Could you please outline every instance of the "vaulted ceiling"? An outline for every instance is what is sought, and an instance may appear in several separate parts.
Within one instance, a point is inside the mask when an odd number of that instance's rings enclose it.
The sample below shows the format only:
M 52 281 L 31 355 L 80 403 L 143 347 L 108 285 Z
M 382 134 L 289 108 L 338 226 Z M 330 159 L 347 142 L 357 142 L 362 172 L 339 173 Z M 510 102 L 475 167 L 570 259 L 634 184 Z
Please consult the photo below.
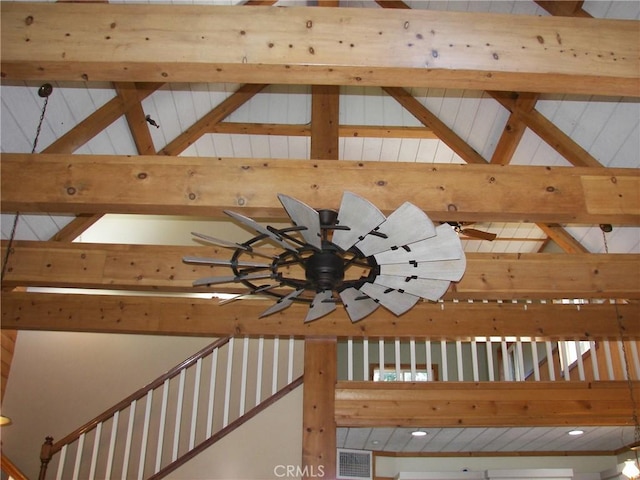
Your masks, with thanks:
M 493 242 L 461 234 L 472 267 L 463 281 L 448 293 L 446 299 L 519 300 L 562 298 L 637 298 L 640 205 L 637 169 L 640 165 L 640 112 L 637 56 L 640 8 L 636 2 L 357 2 L 309 2 L 339 9 L 305 9 L 306 2 L 246 2 L 247 6 L 214 11 L 177 1 L 172 5 L 42 5 L 34 8 L 3 3 L 2 88 L 2 239 L 11 238 L 15 210 L 21 211 L 14 240 L 106 241 L 104 227 L 110 229 L 110 243 L 193 244 L 185 216 L 211 225 L 211 231 L 235 241 L 249 238 L 244 230 L 231 231 L 219 221 L 223 209 L 237 210 L 270 222 L 284 219 L 275 193 L 287 193 L 317 208 L 336 208 L 345 189 L 360 193 L 388 213 L 407 200 L 416 203 L 436 221 L 456 221 L 498 236 Z M 192 280 L 164 283 L 145 270 L 146 283 L 135 285 L 101 272 L 98 279 L 19 271 L 14 264 L 4 280 L 7 286 L 64 286 L 185 291 Z M 70 255 L 44 244 L 15 246 L 14 252 L 61 263 Z M 177 269 L 184 250 L 158 252 L 139 250 L 140 259 L 160 255 Z M 572 264 L 568 282 L 550 281 L 559 257 Z M 37 90 L 45 81 L 53 85 L 40 131 L 36 132 L 44 103 Z M 131 232 L 149 224 L 151 233 L 133 240 Z M 587 253 L 628 254 L 604 261 Z M 251 307 L 229 305 L 227 311 L 254 313 Z M 193 2 L 226 6 L 243 2 Z M 612 224 L 613 230 L 605 235 L 599 224 Z M 248 6 L 274 4 L 287 10 Z M 100 258 L 118 253 L 100 250 Z M 534 257 L 511 257 L 506 254 L 530 254 Z
M 640 3 L 620 1 L 317 1 L 237 1 L 142 2 L 142 6 L 84 5 L 14 6 L 2 1 L 2 196 L 3 288 L 45 286 L 161 293 L 152 300 L 135 296 L 100 296 L 90 303 L 61 289 L 60 293 L 4 292 L 2 327 L 182 334 L 382 335 L 463 338 L 491 332 L 564 338 L 587 332 L 596 339 L 619 334 L 603 298 L 617 298 L 628 336 L 640 336 L 638 300 L 640 296 L 640 69 L 638 62 Z M 340 311 L 306 326 L 296 305 L 276 317 L 253 321 L 265 306 L 237 301 L 221 307 L 209 300 L 169 298 L 173 293 L 189 291 L 195 274 L 179 260 L 196 246 L 189 232 L 195 230 L 236 241 L 247 240 L 249 233 L 221 219 L 223 209 L 241 211 L 266 222 L 284 220 L 275 193 L 291 194 L 318 208 L 336 208 L 345 189 L 362 194 L 387 213 L 409 199 L 438 221 L 472 222 L 470 227 L 498 235 L 493 242 L 462 234 L 470 266 L 466 276 L 445 295 L 446 308 L 425 302 L 399 320 L 383 310 L 353 326 Z M 426 446 L 408 443 L 402 428 L 385 432 L 356 429 L 339 431 L 341 445 L 395 451 L 455 451 L 455 439 L 477 433 L 479 438 L 540 443 L 563 436 L 559 429 L 435 429 Z M 577 448 L 613 450 L 619 447 L 615 432 L 604 432 L 599 443 Z M 45 102 L 37 90 L 45 81 L 54 85 L 38 130 Z M 339 13 L 332 9 L 268 9 L 272 6 L 341 6 Z M 202 4 L 244 5 L 231 10 L 209 11 Z M 79 236 L 79 241 L 122 245 L 75 246 L 68 243 Z M 7 240 L 14 237 L 12 256 L 5 258 Z M 576 300 L 592 302 L 580 310 L 569 304 Z M 227 259 L 229 253 L 217 247 L 211 254 Z M 605 235 L 599 224 L 612 224 L 613 230 Z M 14 236 L 14 211 L 21 211 Z

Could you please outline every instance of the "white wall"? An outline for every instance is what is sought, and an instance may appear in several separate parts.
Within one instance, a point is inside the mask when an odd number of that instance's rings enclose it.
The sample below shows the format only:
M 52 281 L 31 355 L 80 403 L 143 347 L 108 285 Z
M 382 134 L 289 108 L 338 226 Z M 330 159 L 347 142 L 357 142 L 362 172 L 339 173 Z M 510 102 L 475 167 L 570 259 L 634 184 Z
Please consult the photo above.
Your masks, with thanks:
M 177 480 L 237 480 L 286 478 L 292 480 L 296 476 L 286 476 L 287 466 L 300 467 L 302 455 L 302 405 L 303 387 L 299 387 L 218 442 L 213 448 L 196 457 L 166 478 Z M 289 471 L 295 472 L 294 468 Z
M 516 469 L 559 468 L 571 468 L 577 474 L 597 473 L 616 468 L 617 460 L 615 456 L 606 456 L 523 456 L 501 457 L 447 457 L 443 458 L 421 457 L 376 457 L 376 475 L 383 477 L 393 477 L 400 472 L 462 472 L 464 468 L 470 471 L 479 471 L 503 469 L 507 470 Z
M 20 331 L 18 337 L 1 412 L 12 419 L 12 425 L 2 428 L 2 450 L 30 478 L 37 478 L 40 448 L 47 434 L 53 436 L 55 441 L 71 432 L 100 413 L 159 376 L 214 340 L 210 338 L 52 332 L 38 332 Z

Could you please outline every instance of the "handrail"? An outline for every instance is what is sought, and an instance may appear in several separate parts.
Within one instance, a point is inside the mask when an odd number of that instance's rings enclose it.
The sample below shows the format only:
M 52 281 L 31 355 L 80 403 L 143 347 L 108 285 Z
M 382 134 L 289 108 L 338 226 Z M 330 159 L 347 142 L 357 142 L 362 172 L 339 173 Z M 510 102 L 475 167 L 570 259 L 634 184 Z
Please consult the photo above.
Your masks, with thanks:
M 100 423 L 108 419 L 117 412 L 130 405 L 134 400 L 138 400 L 144 397 L 148 391 L 156 388 L 160 386 L 168 379 L 175 377 L 184 369 L 194 364 L 201 358 L 205 357 L 216 349 L 221 347 L 230 341 L 230 337 L 225 337 L 218 340 L 202 349 L 168 371 L 164 374 L 119 402 L 77 429 L 53 444 L 50 449 L 51 456 L 60 451 L 66 445 L 78 439 L 81 435 L 90 431 Z
M 174 462 L 168 465 L 156 474 L 148 478 L 148 480 L 159 480 L 175 470 L 206 449 L 242 425 L 298 387 L 303 384 L 304 375 L 301 375 L 291 383 L 281 389 L 277 392 L 225 427 Z
M 16 480 L 29 480 L 10 459 L 3 453 L 1 455 L 1 470 L 10 477 Z

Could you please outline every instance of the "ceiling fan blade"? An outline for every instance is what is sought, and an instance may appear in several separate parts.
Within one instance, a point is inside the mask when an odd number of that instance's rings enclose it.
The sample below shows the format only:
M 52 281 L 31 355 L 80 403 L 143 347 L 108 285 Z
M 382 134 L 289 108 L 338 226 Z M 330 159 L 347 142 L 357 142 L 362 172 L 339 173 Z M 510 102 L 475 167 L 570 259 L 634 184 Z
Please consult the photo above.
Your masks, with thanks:
M 437 260 L 451 260 L 461 258 L 464 254 L 459 238 L 454 229 L 449 224 L 443 224 L 436 227 L 436 235 L 432 237 L 413 243 L 407 245 L 402 248 L 392 250 L 388 250 L 375 254 L 374 256 L 378 264 L 404 263 L 413 261 L 417 262 Z
M 331 290 L 324 290 L 317 293 L 311 304 L 305 319 L 305 323 L 318 319 L 330 313 L 336 309 L 336 303 Z
M 322 250 L 322 242 L 319 213 L 314 209 L 302 202 L 292 197 L 282 194 L 278 194 L 278 198 L 295 226 L 306 227 L 306 230 L 299 231 L 306 243 L 310 245 L 318 250 Z
M 264 317 L 276 313 L 285 309 L 289 307 L 293 302 L 295 298 L 304 292 L 304 289 L 298 289 L 279 299 L 278 299 L 276 303 L 260 314 L 259 319 Z
M 332 242 L 339 247 L 346 251 L 350 249 L 357 242 L 361 240 L 371 231 L 380 225 L 386 218 L 378 208 L 367 200 L 351 192 L 344 192 L 338 215 L 338 225 L 343 226 L 348 226 L 350 230 L 337 230 L 333 232 Z
M 188 263 L 208 265 L 228 266 L 229 267 L 235 266 L 240 267 L 265 268 L 270 268 L 272 264 L 258 263 L 260 262 L 238 261 L 232 261 L 201 257 L 189 256 L 183 257 L 183 262 Z
M 227 283 L 233 283 L 240 282 L 246 280 L 253 280 L 269 278 L 273 277 L 273 273 L 260 273 L 258 274 L 253 274 L 234 276 L 217 276 L 205 277 L 198 279 L 193 282 L 193 286 L 204 286 Z
M 340 296 L 346 310 L 352 322 L 356 322 L 363 319 L 377 309 L 380 305 L 375 300 L 369 297 L 357 289 L 352 287 L 350 287 L 340 292 Z
M 208 235 L 195 232 L 191 232 L 192 235 L 200 239 L 212 244 L 223 247 L 228 248 L 245 250 L 246 251 L 250 251 L 249 247 L 236 243 L 223 240 L 212 237 Z
M 493 241 L 497 236 L 497 234 L 479 230 L 472 228 L 462 228 L 461 233 L 466 236 L 477 238 L 482 240 Z
M 450 283 L 448 280 L 439 280 L 408 277 L 404 278 L 400 276 L 386 275 L 380 275 L 375 278 L 374 283 L 390 288 L 398 290 L 433 301 L 437 301 L 445 294 L 449 287 Z
M 439 280 L 459 281 L 463 276 L 466 266 L 466 259 L 464 256 L 456 260 L 448 260 L 394 264 L 380 265 L 380 275 L 393 275 L 407 278 L 412 277 Z
M 224 213 L 243 224 L 251 228 L 257 232 L 263 234 L 282 247 L 288 250 L 293 251 L 297 251 L 296 249 L 277 235 L 261 225 L 256 222 L 250 218 L 232 211 L 224 210 Z
M 405 293 L 373 283 L 366 283 L 359 289 L 364 293 L 378 302 L 397 316 L 401 315 L 410 309 L 419 301 L 419 297 L 411 294 Z
M 392 248 L 396 248 L 435 236 L 436 234 L 435 226 L 426 214 L 418 207 L 406 201 L 388 217 L 375 231 L 379 234 L 383 234 L 385 238 L 370 232 L 366 237 L 355 245 L 365 256 L 370 256 Z

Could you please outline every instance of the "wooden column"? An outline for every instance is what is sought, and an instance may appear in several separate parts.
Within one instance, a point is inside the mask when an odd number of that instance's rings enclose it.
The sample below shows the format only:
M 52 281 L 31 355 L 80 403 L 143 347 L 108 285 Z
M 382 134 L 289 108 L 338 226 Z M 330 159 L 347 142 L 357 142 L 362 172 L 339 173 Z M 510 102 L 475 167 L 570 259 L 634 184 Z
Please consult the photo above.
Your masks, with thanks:
M 304 473 L 304 478 L 336 478 L 336 425 L 334 417 L 335 405 L 335 387 L 337 379 L 337 338 L 317 338 L 307 337 L 305 341 L 304 368 L 303 419 L 303 433 L 302 466 Z

